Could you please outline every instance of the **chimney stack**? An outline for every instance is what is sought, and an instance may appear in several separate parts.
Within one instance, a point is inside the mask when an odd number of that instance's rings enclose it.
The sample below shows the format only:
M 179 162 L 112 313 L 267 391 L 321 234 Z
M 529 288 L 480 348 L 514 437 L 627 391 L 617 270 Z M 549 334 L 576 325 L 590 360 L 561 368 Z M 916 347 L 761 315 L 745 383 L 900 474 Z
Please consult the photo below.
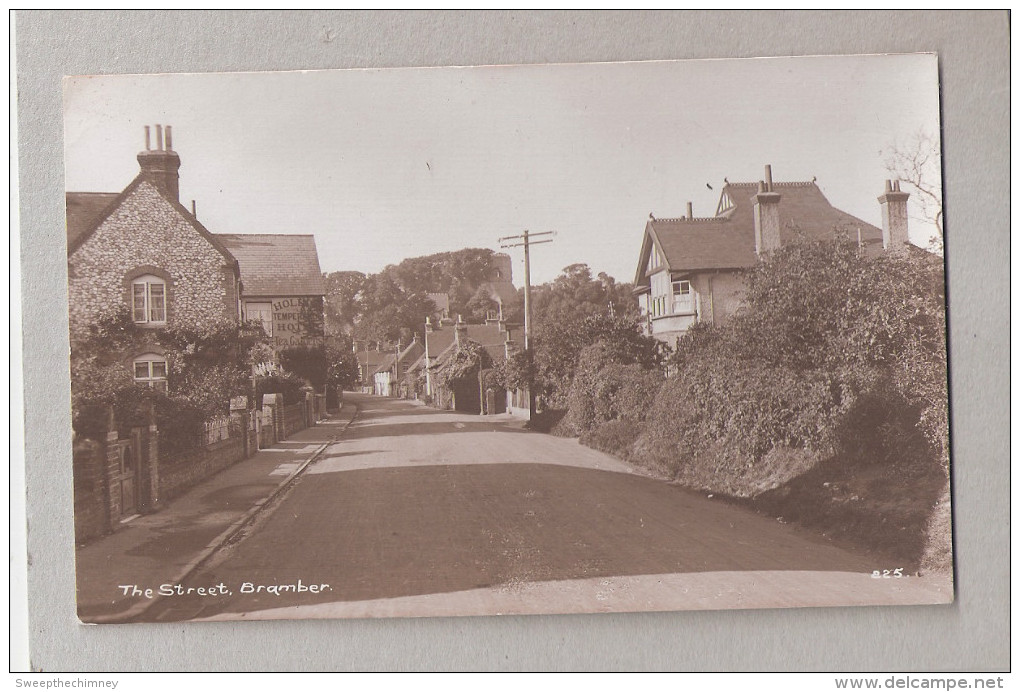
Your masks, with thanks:
M 772 252 L 781 246 L 779 203 L 782 196 L 777 193 L 773 192 L 771 165 L 765 165 L 765 181 L 759 181 L 758 192 L 755 197 L 754 208 L 754 217 L 756 252 L 760 257 L 763 253 Z
M 883 248 L 892 251 L 904 251 L 908 242 L 907 200 L 910 194 L 900 190 L 900 181 L 885 180 L 885 193 L 878 197 L 882 214 Z
M 166 145 L 164 149 L 163 126 L 155 125 L 156 149 L 151 149 L 150 127 L 145 125 L 145 150 L 139 153 L 137 157 L 142 175 L 152 183 L 162 188 L 171 196 L 174 201 L 179 201 L 179 176 L 180 158 L 172 149 L 172 134 L 170 125 L 166 127 Z

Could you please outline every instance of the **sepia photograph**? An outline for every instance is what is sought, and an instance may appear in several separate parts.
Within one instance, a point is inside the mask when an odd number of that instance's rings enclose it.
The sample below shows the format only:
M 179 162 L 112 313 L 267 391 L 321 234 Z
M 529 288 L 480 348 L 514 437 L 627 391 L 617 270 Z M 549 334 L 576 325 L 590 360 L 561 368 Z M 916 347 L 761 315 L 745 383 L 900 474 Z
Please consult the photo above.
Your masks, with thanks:
M 70 76 L 63 80 L 70 395 L 77 616 L 89 624 L 614 613 L 862 606 L 944 606 L 955 601 L 938 57 L 912 54 L 454 67 Z

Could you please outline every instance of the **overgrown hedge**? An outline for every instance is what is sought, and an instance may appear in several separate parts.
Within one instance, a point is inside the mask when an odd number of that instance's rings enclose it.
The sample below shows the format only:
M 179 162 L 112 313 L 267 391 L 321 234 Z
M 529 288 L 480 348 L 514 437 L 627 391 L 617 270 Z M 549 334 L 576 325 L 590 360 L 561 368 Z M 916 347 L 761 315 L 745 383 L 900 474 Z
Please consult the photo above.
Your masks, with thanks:
M 949 458 L 944 285 L 942 259 L 921 251 L 867 257 L 853 242 L 797 243 L 780 249 L 745 274 L 744 307 L 723 326 L 696 325 L 683 336 L 669 362 L 671 374 L 664 382 L 657 370 L 622 364 L 613 349 L 601 343 L 582 350 L 570 390 L 568 414 L 559 428 L 580 436 L 583 443 L 654 469 L 687 486 L 737 497 L 766 497 L 771 510 L 794 511 L 790 502 L 808 502 L 813 525 L 843 531 L 848 517 L 860 522 L 865 544 L 897 543 L 902 532 L 934 508 L 933 489 L 948 481 Z M 941 528 L 948 521 L 932 519 Z M 890 491 L 898 501 L 889 505 Z

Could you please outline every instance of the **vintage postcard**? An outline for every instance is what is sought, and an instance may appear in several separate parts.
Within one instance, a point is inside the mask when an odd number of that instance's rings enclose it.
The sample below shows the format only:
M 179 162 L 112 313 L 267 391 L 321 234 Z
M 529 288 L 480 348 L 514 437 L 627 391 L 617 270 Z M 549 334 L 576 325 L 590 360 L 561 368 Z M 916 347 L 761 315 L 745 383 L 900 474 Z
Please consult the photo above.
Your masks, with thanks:
M 934 54 L 549 65 L 67 77 L 64 84 L 66 203 L 78 616 L 87 623 L 581 613 L 951 603 L 953 580 L 938 72 Z

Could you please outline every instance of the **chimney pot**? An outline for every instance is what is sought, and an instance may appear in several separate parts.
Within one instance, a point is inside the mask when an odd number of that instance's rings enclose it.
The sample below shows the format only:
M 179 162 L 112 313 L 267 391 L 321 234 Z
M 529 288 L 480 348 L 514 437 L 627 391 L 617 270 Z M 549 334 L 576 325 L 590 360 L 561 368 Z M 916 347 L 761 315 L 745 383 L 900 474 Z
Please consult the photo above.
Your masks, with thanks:
M 893 191 L 892 182 L 891 180 L 887 179 L 885 182 L 885 192 L 891 192 Z
M 689 219 L 693 219 L 693 209 L 692 202 L 688 201 L 686 206 L 687 214 L 687 218 Z
M 173 151 L 172 144 L 172 135 L 171 126 L 167 125 L 165 129 L 166 147 L 166 151 Z
M 765 177 L 766 189 L 771 192 L 773 189 L 773 185 L 771 165 L 765 165 Z
M 161 125 L 157 124 L 155 127 L 156 133 L 156 146 L 157 150 L 164 151 L 163 138 L 163 133 Z
M 193 216 L 197 218 L 196 206 L 196 202 L 193 198 L 193 200 L 191 200 L 191 211 Z
M 150 130 L 150 126 L 144 126 L 145 138 L 145 148 L 147 151 L 151 150 Z
M 758 184 L 758 193 L 762 193 L 766 192 L 765 182 L 763 181 L 759 181 Z

